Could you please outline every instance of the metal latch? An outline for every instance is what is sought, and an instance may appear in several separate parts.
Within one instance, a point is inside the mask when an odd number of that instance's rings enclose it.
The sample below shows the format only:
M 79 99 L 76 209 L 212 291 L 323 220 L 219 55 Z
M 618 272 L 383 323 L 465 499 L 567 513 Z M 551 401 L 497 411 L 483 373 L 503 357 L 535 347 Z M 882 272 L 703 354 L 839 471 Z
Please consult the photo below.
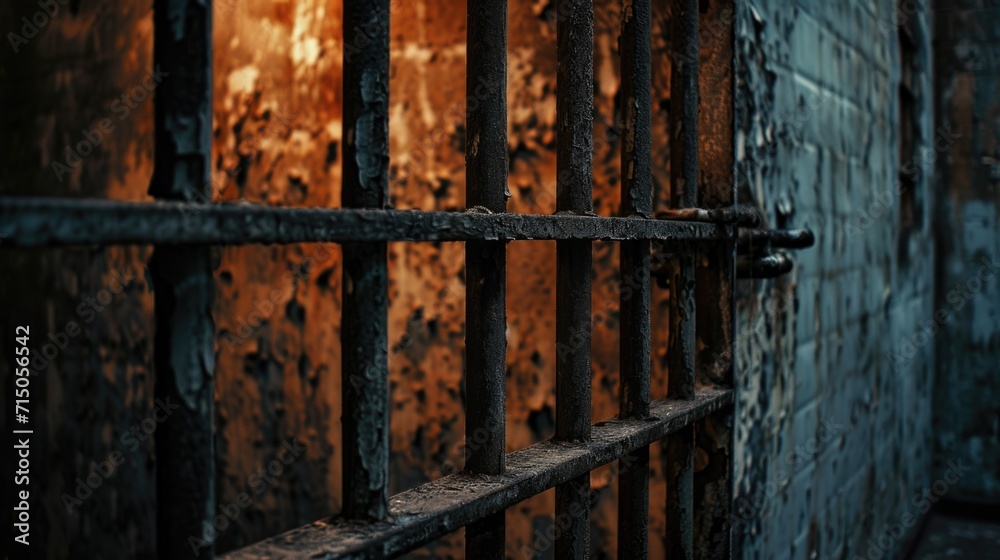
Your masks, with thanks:
M 765 278 L 775 278 L 791 271 L 795 264 L 786 251 L 777 249 L 797 250 L 812 247 L 816 237 L 810 229 L 759 229 L 759 215 L 754 207 L 743 205 L 714 210 L 696 209 L 668 210 L 657 213 L 656 218 L 710 222 L 732 225 L 738 228 L 738 240 L 736 270 L 739 279 Z M 651 274 L 662 288 L 668 287 L 671 275 L 670 258 L 672 254 L 668 243 L 654 243 L 654 253 L 660 257 L 653 260 Z
M 739 234 L 737 254 L 737 277 L 741 279 L 758 278 L 774 278 L 787 273 L 793 269 L 794 263 L 785 251 L 772 252 L 773 249 L 805 249 L 813 246 L 815 242 L 815 235 L 809 229 L 740 229 Z

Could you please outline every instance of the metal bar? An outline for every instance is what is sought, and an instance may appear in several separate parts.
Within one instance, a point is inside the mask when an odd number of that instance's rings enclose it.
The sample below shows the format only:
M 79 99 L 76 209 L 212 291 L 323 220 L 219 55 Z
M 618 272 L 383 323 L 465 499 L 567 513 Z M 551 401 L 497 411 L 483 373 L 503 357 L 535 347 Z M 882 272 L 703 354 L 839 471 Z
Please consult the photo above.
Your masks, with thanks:
M 774 278 L 789 273 L 794 267 L 794 263 L 785 253 L 779 253 L 758 257 L 739 258 L 737 261 L 737 277 L 742 279 L 757 278 Z
M 593 155 L 593 73 L 594 15 L 593 0 L 557 0 L 557 157 L 557 211 L 562 214 L 593 215 L 592 159 Z M 590 240 L 563 240 L 556 243 L 557 292 L 556 313 L 556 407 L 555 438 L 564 441 L 588 441 L 591 436 L 591 280 L 592 249 Z M 555 517 L 560 530 L 556 534 L 554 551 L 556 560 L 580 559 L 590 557 L 590 473 L 586 472 L 556 487 Z
M 571 215 L 494 214 L 471 212 L 426 212 L 380 209 L 296 209 L 247 204 L 190 205 L 182 203 L 136 203 L 109 201 L 31 198 L 0 198 L 0 249 L 19 247 L 118 245 L 122 244 L 207 245 L 285 244 L 311 242 L 393 241 L 542 240 L 622 240 L 651 239 L 682 242 L 701 242 L 733 238 L 735 230 L 729 225 L 689 221 Z
M 622 193 L 622 214 L 652 217 L 651 65 L 651 0 L 624 0 L 622 10 L 622 27 L 620 43 L 622 91 L 621 95 L 624 133 L 621 149 Z M 620 359 L 621 379 L 619 416 L 623 418 L 643 418 L 649 415 L 651 354 L 650 341 L 650 240 L 622 242 L 620 264 L 622 284 L 620 295 L 621 324 L 620 331 Z M 634 455 L 619 461 L 618 528 L 618 557 L 633 559 L 648 558 L 648 510 L 649 448 L 640 448 Z
M 506 266 L 506 241 L 475 241 L 466 242 L 466 387 L 467 391 L 466 430 L 467 454 L 465 468 L 470 474 L 503 475 L 505 462 L 506 317 L 505 308 Z M 467 205 L 498 213 L 506 212 L 508 163 L 506 80 L 507 50 L 507 0 L 468 0 L 466 97 L 479 99 L 479 106 L 467 108 L 466 162 Z M 505 556 L 505 513 L 501 510 L 466 527 L 466 558 L 481 560 L 503 560 Z
M 699 39 L 698 26 L 699 4 L 698 0 L 672 0 L 671 7 L 673 46 L 671 108 L 671 181 L 674 207 L 691 208 L 697 206 L 698 164 L 698 85 Z M 672 302 L 669 347 L 669 372 L 668 395 L 685 400 L 695 394 L 696 286 L 696 247 L 680 247 L 676 253 L 675 271 L 671 285 Z M 692 560 L 693 553 L 693 429 L 687 428 L 666 441 L 669 464 L 667 476 L 667 558 L 671 560 Z
M 343 247 L 343 309 L 341 331 L 342 365 L 343 514 L 348 519 L 383 519 L 388 513 L 389 476 L 389 401 L 387 347 L 387 314 L 388 300 L 387 247 L 385 241 L 345 243 Z M 344 49 L 343 72 L 343 132 L 344 144 L 342 196 L 344 206 L 352 208 L 384 208 L 389 205 L 388 182 L 389 0 L 354 0 L 344 2 L 344 29 L 365 29 L 367 42 Z
M 735 78 L 733 69 L 735 33 L 733 0 L 720 0 L 709 4 L 698 22 L 706 32 L 698 53 L 700 68 L 698 79 L 703 110 L 699 115 L 699 135 L 703 140 L 699 145 L 699 205 L 708 208 L 727 208 L 736 202 L 736 184 L 734 177 L 736 134 L 734 107 Z M 700 384 L 733 387 L 735 335 L 735 272 L 736 244 L 735 239 L 699 246 L 696 327 Z M 722 560 L 731 558 L 731 521 L 733 454 L 732 409 L 705 419 L 696 429 L 695 440 L 701 460 L 693 479 L 694 513 L 694 547 L 700 558 Z
M 688 426 L 667 437 L 665 447 L 668 464 L 666 471 L 667 485 L 666 503 L 667 507 L 666 556 L 667 560 L 692 560 L 694 554 L 693 538 L 694 532 L 693 473 L 693 446 L 694 434 L 693 427 Z
M 701 469 L 693 476 L 694 522 L 694 549 L 698 551 L 698 558 L 725 560 L 732 558 L 732 527 L 733 421 L 733 409 L 719 410 L 696 424 L 695 439 L 702 462 Z
M 214 558 L 215 533 L 212 527 L 215 518 L 214 391 L 214 327 L 212 312 L 215 286 L 208 247 L 159 247 L 154 250 L 149 266 L 154 286 L 155 332 L 154 338 L 155 396 L 158 401 L 180 405 L 156 432 L 157 554 L 160 558 Z M 159 199 L 186 201 L 211 198 L 212 46 L 211 4 L 192 0 L 156 0 L 154 4 L 154 65 L 167 76 L 156 90 L 154 109 L 155 131 L 155 170 L 148 192 Z
M 671 120 L 674 133 L 671 139 L 671 178 L 674 206 L 681 208 L 693 208 L 697 203 L 698 159 L 698 0 L 672 0 L 673 33 L 675 54 L 672 66 Z M 695 372 L 695 255 L 693 248 L 681 248 L 677 252 L 675 273 L 671 287 L 672 304 L 669 355 L 669 393 L 679 398 L 686 398 L 693 393 Z
M 644 446 L 628 457 L 619 460 L 618 493 L 618 558 L 629 558 L 644 559 L 648 557 L 649 461 L 649 448 Z
M 807 229 L 773 230 L 755 229 L 744 229 L 739 232 L 738 248 L 753 252 L 756 248 L 769 246 L 775 248 L 803 249 L 811 247 L 815 242 L 815 236 L 811 230 Z
M 697 206 L 698 155 L 698 117 L 699 87 L 698 80 L 700 47 L 698 26 L 699 0 L 672 0 L 673 44 L 672 70 L 671 117 L 674 132 L 671 153 L 672 180 L 676 207 L 692 208 Z
M 309 524 L 234 552 L 225 557 L 234 559 L 304 557 L 327 558 L 382 558 L 396 556 L 558 485 L 579 477 L 602 465 L 628 455 L 714 412 L 732 405 L 732 392 L 727 390 L 700 391 L 690 400 L 662 400 L 651 403 L 650 419 L 614 419 L 593 425 L 591 441 L 574 443 L 549 440 L 509 454 L 504 475 L 488 476 L 460 473 L 448 476 L 394 496 L 391 501 L 389 518 L 373 523 L 359 523 L 341 519 L 325 520 Z

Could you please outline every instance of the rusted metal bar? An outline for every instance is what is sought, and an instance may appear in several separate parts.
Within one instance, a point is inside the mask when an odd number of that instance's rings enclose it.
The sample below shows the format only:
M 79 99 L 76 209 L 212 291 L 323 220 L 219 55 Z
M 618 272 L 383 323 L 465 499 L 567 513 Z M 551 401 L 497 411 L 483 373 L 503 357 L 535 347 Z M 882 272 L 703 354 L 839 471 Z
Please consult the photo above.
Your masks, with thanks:
M 674 206 L 680 208 L 694 208 L 697 204 L 698 160 L 698 63 L 699 44 L 697 0 L 673 0 L 672 8 L 674 51 L 672 68 L 671 119 L 673 134 L 671 140 L 671 179 Z M 670 394 L 679 398 L 685 398 L 693 394 L 695 370 L 695 279 L 696 254 L 693 247 L 681 247 L 676 253 L 675 272 L 671 286 L 672 307 L 671 312 L 669 383 Z
M 341 331 L 342 365 L 343 514 L 346 518 L 375 520 L 384 518 L 388 511 L 389 471 L 389 401 L 387 347 L 387 314 L 388 300 L 387 247 L 385 241 L 345 243 L 343 247 L 343 310 Z M 368 40 L 344 49 L 343 72 L 343 131 L 344 145 L 342 194 L 344 207 L 353 208 L 385 208 L 389 205 L 388 186 L 389 0 L 349 0 L 344 2 L 344 29 L 364 29 Z
M 697 202 L 698 158 L 698 4 L 697 0 L 674 0 L 672 6 L 674 46 L 671 115 L 673 134 L 671 141 L 671 178 L 674 206 L 681 208 L 694 208 Z M 694 386 L 695 358 L 694 348 L 695 336 L 695 255 L 692 248 L 680 248 L 676 256 L 676 270 L 671 289 L 673 304 L 671 313 L 669 387 L 670 394 L 682 399 L 691 396 Z
M 358 523 L 343 519 L 328 519 L 309 524 L 226 555 L 234 559 L 269 558 L 386 558 L 396 556 L 558 485 L 577 478 L 602 465 L 628 455 L 708 415 L 732 405 L 732 393 L 726 389 L 698 392 L 693 399 L 680 401 L 670 399 L 651 402 L 650 419 L 614 419 L 593 425 L 591 441 L 574 443 L 550 440 L 508 454 L 504 475 L 488 476 L 460 473 L 448 476 L 394 496 L 390 503 L 390 515 L 380 522 Z
M 674 207 L 682 209 L 697 207 L 698 165 L 698 110 L 699 32 L 698 28 L 699 2 L 695 0 L 672 0 L 671 7 L 673 45 L 671 107 L 671 181 Z M 671 313 L 669 347 L 669 371 L 668 394 L 676 398 L 690 398 L 695 394 L 696 288 L 697 247 L 682 246 L 675 252 L 675 267 L 671 287 Z M 667 484 L 667 557 L 671 560 L 691 560 L 693 553 L 693 431 L 688 428 L 667 440 L 668 467 Z
M 644 447 L 619 461 L 618 490 L 618 558 L 630 558 L 643 559 L 648 557 L 649 462 L 649 447 Z
M 655 217 L 660 219 L 683 220 L 690 220 L 719 223 L 729 223 L 742 227 L 755 227 L 760 224 L 759 214 L 753 206 L 745 205 L 730 207 L 709 209 L 697 208 L 687 208 L 667 209 L 656 212 Z
M 557 0 L 557 41 L 557 211 L 562 214 L 589 215 L 593 213 L 592 161 L 593 155 L 593 61 L 594 13 L 593 0 Z M 562 441 L 588 441 L 591 436 L 591 278 L 592 249 L 590 240 L 565 240 L 557 242 L 556 363 L 556 408 L 555 437 Z M 580 559 L 589 557 L 590 472 L 586 472 L 556 487 L 556 516 L 560 530 L 556 535 L 554 551 L 556 560 Z
M 155 328 L 154 342 L 155 396 L 164 402 L 176 402 L 180 407 L 157 428 L 155 440 L 157 463 L 157 553 L 160 558 L 214 558 L 215 468 L 213 423 L 214 409 L 214 328 L 212 312 L 215 285 L 208 247 L 156 247 L 149 264 L 154 288 Z M 211 197 L 212 47 L 211 4 L 190 0 L 156 0 L 154 4 L 154 65 L 167 76 L 155 92 L 155 170 L 148 192 L 159 199 L 189 201 Z
M 468 394 L 466 416 L 466 472 L 497 476 L 504 472 L 505 448 L 506 315 L 505 311 L 506 257 L 505 241 L 467 241 L 466 246 L 466 386 Z M 508 164 L 506 85 L 507 43 L 507 0 L 468 0 L 466 92 L 468 98 L 478 98 L 479 105 L 467 109 L 466 159 L 467 205 L 498 213 L 506 212 Z M 503 510 L 469 524 L 466 530 L 466 558 L 481 560 L 503 560 L 505 555 L 505 515 Z
M 739 233 L 739 247 L 741 251 L 745 249 L 749 251 L 757 247 L 766 246 L 774 248 L 803 249 L 811 247 L 815 242 L 815 236 L 812 231 L 805 229 L 777 230 L 749 229 L 742 229 Z
M 624 131 L 621 149 L 622 189 L 622 215 L 652 216 L 651 121 L 651 0 L 624 0 L 622 7 L 622 27 L 620 43 L 622 92 L 621 97 Z M 636 240 L 621 243 L 621 271 L 622 287 L 620 293 L 621 327 L 620 338 L 621 352 L 620 418 L 642 418 L 648 416 L 650 397 L 650 329 L 650 240 Z M 634 455 L 619 461 L 618 530 L 618 557 L 641 559 L 648 557 L 648 492 L 649 448 L 641 448 Z
M 710 209 L 732 207 L 737 200 L 734 176 L 735 140 L 734 94 L 736 85 L 733 68 L 735 31 L 734 20 L 735 7 L 732 0 L 719 0 L 704 5 L 707 9 L 699 16 L 699 25 L 704 31 L 698 54 L 700 70 L 698 80 L 702 111 L 699 115 L 699 206 Z M 736 244 L 733 239 L 699 245 L 696 297 L 697 311 L 696 317 L 698 384 L 705 386 L 732 387 L 734 382 L 735 312 L 735 270 Z M 732 410 L 728 409 L 703 420 L 695 429 L 695 444 L 699 458 L 699 470 L 693 476 L 694 522 L 694 548 L 699 558 L 722 560 L 731 558 L 732 447 Z
M 733 238 L 735 231 L 732 226 L 701 222 L 561 214 L 557 215 L 497 214 L 474 212 L 425 212 L 383 209 L 296 209 L 247 204 L 188 205 L 183 203 L 135 203 L 110 201 L 0 197 L 0 250 L 15 247 L 80 246 L 134 244 L 185 245 L 234 245 L 318 242 L 386 241 L 549 240 L 624 240 L 647 239 L 682 242 L 701 242 Z
M 667 560 L 692 560 L 694 556 L 694 544 L 693 455 L 694 435 L 693 427 L 688 426 L 667 437 L 665 446 L 667 465 L 666 471 L 667 487 L 666 505 L 667 509 L 666 556 Z
M 786 274 L 792 270 L 794 266 L 794 262 L 783 253 L 777 253 L 760 257 L 742 258 L 737 259 L 737 277 L 741 279 L 747 279 L 754 278 L 761 279 L 774 278 Z
M 693 481 L 694 517 L 694 550 L 698 551 L 698 558 L 717 560 L 728 560 L 732 558 L 732 552 L 733 438 L 733 408 L 718 411 L 696 423 L 695 443 L 702 461 L 701 470 L 695 473 Z
M 672 0 L 673 40 L 671 108 L 672 131 L 671 162 L 675 206 L 679 208 L 693 208 L 697 206 L 698 154 L 698 122 L 699 86 L 698 81 L 700 45 L 698 24 L 699 0 Z

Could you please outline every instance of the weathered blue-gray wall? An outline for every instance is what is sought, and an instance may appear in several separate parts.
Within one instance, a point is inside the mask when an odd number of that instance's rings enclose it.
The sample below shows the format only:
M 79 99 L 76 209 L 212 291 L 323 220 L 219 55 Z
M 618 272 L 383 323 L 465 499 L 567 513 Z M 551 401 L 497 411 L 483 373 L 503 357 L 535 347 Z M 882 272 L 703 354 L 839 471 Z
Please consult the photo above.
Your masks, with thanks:
M 737 154 L 741 196 L 762 209 L 769 227 L 810 227 L 818 234 L 815 248 L 795 253 L 796 271 L 779 280 L 742 282 L 740 298 L 738 380 L 736 550 L 744 558 L 890 558 L 898 554 L 913 531 L 926 498 L 914 498 L 931 485 L 931 395 L 935 345 L 924 342 L 904 361 L 894 355 L 902 341 L 910 339 L 934 313 L 934 240 L 929 199 L 929 151 L 935 140 L 931 109 L 929 6 L 924 2 L 905 2 L 898 11 L 893 0 L 798 0 L 746 0 L 737 17 Z M 912 118 L 913 144 L 907 155 L 900 152 L 900 25 L 909 29 L 914 40 Z
M 956 483 L 955 498 L 1000 500 L 1000 214 L 1000 78 L 1000 4 L 969 0 L 950 0 L 935 2 L 935 47 L 936 117 L 938 126 L 963 131 L 954 148 L 939 161 L 935 202 L 938 257 L 937 307 L 943 320 L 936 338 L 938 363 L 934 394 L 935 451 L 934 476 L 941 477 L 958 460 L 971 469 Z

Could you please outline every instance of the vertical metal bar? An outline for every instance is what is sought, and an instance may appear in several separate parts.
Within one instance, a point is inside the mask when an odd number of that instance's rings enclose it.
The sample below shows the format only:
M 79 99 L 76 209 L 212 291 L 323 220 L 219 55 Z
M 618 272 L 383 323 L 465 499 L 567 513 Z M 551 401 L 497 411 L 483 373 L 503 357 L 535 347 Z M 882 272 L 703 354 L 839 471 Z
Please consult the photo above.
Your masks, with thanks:
M 505 461 L 506 313 L 505 308 L 506 264 L 505 241 L 468 241 L 466 245 L 466 385 L 467 391 L 466 430 L 467 452 L 465 469 L 469 472 L 492 475 L 503 474 Z M 467 110 L 466 176 L 467 186 L 467 206 L 501 213 L 506 211 L 508 166 L 506 85 L 507 45 L 507 0 L 468 0 L 466 92 L 469 99 L 476 98 L 479 104 Z M 505 553 L 505 512 L 501 511 L 466 527 L 466 557 L 481 560 L 503 560 Z
M 558 0 L 557 5 L 557 212 L 590 215 L 593 211 L 592 163 L 593 155 L 593 82 L 594 10 L 592 0 Z M 558 440 L 589 441 L 591 425 L 591 240 L 557 241 L 556 380 L 556 418 L 555 435 Z M 588 473 L 556 487 L 556 519 L 559 529 L 555 541 L 555 559 L 580 559 L 589 556 L 590 475 Z
M 154 289 L 155 321 L 154 355 L 156 400 L 180 406 L 156 431 L 155 442 L 157 453 L 157 549 L 159 558 L 214 558 L 215 472 L 213 422 L 214 325 L 212 315 L 214 286 L 209 248 L 156 247 L 150 263 Z M 193 0 L 156 0 L 154 7 L 154 66 L 166 76 L 155 91 L 155 170 L 148 193 L 162 200 L 201 202 L 211 198 L 212 49 L 211 32 L 211 4 Z
M 689 208 L 697 206 L 698 156 L 698 0 L 672 0 L 674 51 L 672 68 L 671 119 L 673 132 L 671 142 L 671 177 L 674 205 L 679 208 Z M 670 339 L 669 391 L 671 395 L 680 398 L 692 398 L 694 391 L 695 358 L 695 250 L 689 246 L 680 246 L 677 250 L 676 273 L 671 287 L 673 300 Z
M 693 426 L 688 426 L 665 439 L 665 450 L 667 458 L 666 476 L 667 480 L 667 500 L 666 557 L 670 560 L 690 560 L 694 558 L 693 551 L 693 449 L 694 431 Z
M 619 460 L 618 493 L 618 558 L 629 558 L 644 559 L 648 557 L 648 524 L 649 490 L 648 478 L 649 468 L 649 446 L 638 449 L 632 454 Z
M 697 206 L 698 162 L 698 76 L 699 42 L 698 26 L 699 0 L 672 0 L 671 7 L 673 43 L 671 109 L 671 179 L 674 207 L 690 208 Z M 671 324 L 669 348 L 669 396 L 688 400 L 694 396 L 696 363 L 695 358 L 696 314 L 695 300 L 696 280 L 696 247 L 685 245 L 677 247 L 675 271 L 671 287 Z M 688 427 L 667 439 L 666 446 L 669 464 L 667 482 L 667 556 L 672 560 L 690 560 L 693 556 L 693 428 Z
M 344 451 L 343 482 L 344 500 L 343 513 L 346 517 L 360 519 L 381 519 L 387 515 L 389 482 L 389 406 L 387 344 L 387 246 L 383 241 L 343 244 L 343 310 L 341 332 L 342 354 L 342 422 Z M 351 0 L 344 2 L 344 30 L 364 30 L 366 41 L 345 46 L 343 66 L 343 118 L 344 158 L 342 190 L 343 206 L 353 208 L 385 208 L 389 206 L 388 182 L 389 0 Z
M 621 151 L 622 187 L 622 216 L 652 217 L 651 129 L 651 0 L 623 0 L 620 51 L 621 55 L 622 107 L 624 134 Z M 621 324 L 621 359 L 620 417 L 648 417 L 650 396 L 650 242 L 646 240 L 622 242 L 621 247 L 621 268 L 622 286 L 620 294 Z M 648 557 L 648 487 L 649 449 L 645 446 L 632 456 L 619 460 L 618 535 L 618 557 L 639 559 Z
M 735 8 L 733 0 L 712 2 L 700 18 L 701 29 L 717 31 L 704 35 L 699 53 L 700 69 L 698 78 L 704 110 L 699 116 L 700 136 L 711 138 L 712 142 L 702 142 L 699 147 L 700 174 L 699 207 L 720 208 L 732 206 L 736 200 L 736 185 L 733 172 L 735 155 L 734 96 L 735 87 L 734 58 L 735 29 L 733 16 Z M 697 319 L 696 323 L 699 372 L 699 382 L 733 388 L 734 372 L 735 324 L 736 238 L 731 241 L 700 246 L 697 292 Z M 700 557 L 719 560 L 731 558 L 732 536 L 733 409 L 727 409 L 705 419 L 696 432 L 696 442 L 706 462 L 703 469 L 694 475 L 694 542 Z

